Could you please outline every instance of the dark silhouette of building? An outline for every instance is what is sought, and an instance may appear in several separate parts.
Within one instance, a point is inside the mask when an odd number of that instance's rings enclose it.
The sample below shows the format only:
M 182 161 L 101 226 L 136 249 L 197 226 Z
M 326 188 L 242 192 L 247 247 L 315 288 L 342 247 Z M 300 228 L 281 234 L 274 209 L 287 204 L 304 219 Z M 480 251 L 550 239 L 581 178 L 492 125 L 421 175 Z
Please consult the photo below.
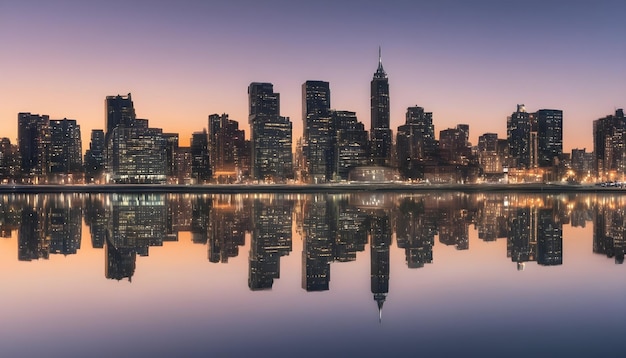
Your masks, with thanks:
M 88 151 L 87 149 L 84 159 L 85 175 L 86 182 L 94 181 L 98 181 L 104 172 L 106 163 L 106 159 L 105 152 L 106 148 L 104 131 L 100 129 L 94 129 L 91 133 L 91 138 Z
M 555 219 L 556 214 L 553 209 L 538 209 L 537 240 L 537 261 L 539 265 L 549 266 L 560 265 L 562 264 L 563 247 L 562 240 L 562 223 L 558 220 Z
M 405 124 L 398 127 L 396 144 L 397 152 L 398 167 L 400 172 L 404 177 L 413 179 L 422 178 L 424 169 L 423 167 L 426 162 L 430 162 L 435 159 L 437 152 L 437 146 L 431 112 L 425 112 L 422 107 L 415 106 L 407 108 Z
M 617 109 L 614 115 L 610 115 L 596 120 L 593 123 L 594 152 L 595 158 L 595 170 L 600 180 L 614 180 L 616 175 L 623 176 L 626 171 L 626 120 L 623 109 Z
M 114 129 L 121 126 L 126 127 L 135 127 L 136 115 L 131 95 L 129 92 L 127 96 L 115 95 L 117 96 L 107 96 L 105 100 L 105 108 L 106 128 L 105 137 L 107 144 Z
M 252 178 L 256 180 L 263 180 L 283 182 L 293 177 L 292 132 L 292 124 L 288 117 L 280 117 L 280 95 L 273 92 L 273 85 L 269 83 L 262 83 L 252 82 L 248 88 L 249 104 L 249 120 L 251 131 L 251 163 Z
M 507 119 L 507 138 L 509 146 L 509 153 L 513 161 L 516 168 L 522 168 L 526 169 L 532 167 L 531 159 L 533 150 L 532 146 L 531 135 L 532 127 L 530 114 L 526 110 L 523 104 L 519 104 L 516 111 Z
M 12 144 L 9 138 L 0 138 L 0 182 L 7 181 L 11 181 L 15 179 L 18 174 L 19 170 L 19 161 L 18 150 L 16 145 Z
M 250 158 L 245 152 L 245 131 L 239 129 L 238 121 L 230 120 L 227 114 L 213 114 L 209 116 L 209 123 L 208 138 L 213 175 L 221 182 L 225 180 L 232 181 L 240 179 L 243 177 L 244 168 L 249 167 L 249 164 L 243 162 Z
M 378 67 L 371 82 L 371 120 L 370 143 L 371 157 L 374 165 L 391 165 L 392 153 L 392 133 L 390 127 L 390 111 L 389 88 L 388 78 L 386 73 L 383 68 L 381 55 L 379 47 L 379 60 Z
M 191 155 L 192 159 L 191 172 L 192 178 L 198 183 L 204 183 L 210 181 L 212 177 L 212 174 L 210 160 L 207 131 L 197 132 L 192 134 L 191 145 Z
M 67 119 L 60 120 L 50 120 L 50 137 L 51 139 L 49 157 L 51 174 L 77 174 L 83 171 L 82 158 L 82 147 L 80 127 L 75 120 Z
M 333 119 L 330 113 L 330 90 L 328 82 L 320 81 L 307 81 L 302 85 L 303 127 L 303 136 L 304 140 L 303 151 L 307 167 L 308 181 L 315 183 L 325 182 L 331 180 L 334 169 L 334 147 L 336 139 L 333 123 Z
M 561 110 L 547 109 L 542 109 L 537 111 L 534 116 L 537 123 L 538 148 L 537 152 L 538 156 L 538 167 L 550 167 L 558 164 L 558 159 L 563 155 L 563 137 L 562 133 L 563 119 L 563 113 Z
M 165 147 L 166 169 L 166 175 L 169 181 L 176 182 L 175 177 L 176 179 L 177 169 L 176 165 L 177 163 L 176 158 L 179 145 L 179 135 L 176 133 L 164 133 L 163 136 L 165 140 Z
M 366 165 L 368 161 L 367 154 L 368 156 L 367 148 L 368 144 L 367 137 L 367 133 L 363 124 L 357 120 L 356 112 L 331 110 L 331 116 L 336 137 L 334 141 L 333 170 L 333 176 L 340 180 L 347 180 L 351 169 L 357 167 Z
M 32 114 L 27 112 L 18 114 L 18 145 L 21 162 L 20 163 L 21 171 L 22 175 L 36 181 L 45 180 L 49 172 L 50 130 L 50 125 L 49 116 L 45 115 Z
M 439 158 L 445 163 L 467 165 L 471 154 L 471 151 L 468 140 L 469 136 L 469 126 L 461 124 L 456 126 L 456 128 L 452 128 L 440 131 L 439 144 Z
M 272 289 L 274 279 L 280 278 L 280 257 L 288 254 L 292 249 L 292 240 L 291 236 L 293 203 L 286 198 L 276 197 L 272 200 L 262 199 L 254 200 L 253 205 L 251 243 L 249 257 L 249 272 L 248 285 L 251 290 Z
M 304 208 L 303 233 L 302 272 L 302 288 L 308 291 L 324 291 L 329 289 L 330 273 L 330 264 L 333 259 L 333 246 L 336 233 L 332 208 L 327 196 L 322 194 L 314 194 L 306 200 Z

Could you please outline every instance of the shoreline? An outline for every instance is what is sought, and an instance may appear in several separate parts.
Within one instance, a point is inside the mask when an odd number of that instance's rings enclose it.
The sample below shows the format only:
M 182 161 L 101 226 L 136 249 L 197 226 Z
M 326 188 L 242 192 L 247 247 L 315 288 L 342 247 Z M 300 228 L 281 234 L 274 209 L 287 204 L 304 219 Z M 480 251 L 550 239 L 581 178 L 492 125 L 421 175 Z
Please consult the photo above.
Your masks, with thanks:
M 127 193 L 139 192 L 160 193 L 205 193 L 226 194 L 249 193 L 332 193 L 355 192 L 408 192 L 451 191 L 471 193 L 492 192 L 562 193 L 577 192 L 589 193 L 606 192 L 617 194 L 626 193 L 626 188 L 589 185 L 550 184 L 540 183 L 518 184 L 426 184 L 392 183 L 338 183 L 333 184 L 205 184 L 201 185 L 137 184 L 111 184 L 101 185 L 87 184 L 65 185 L 10 185 L 4 184 L 0 185 L 0 194 L 25 193 Z

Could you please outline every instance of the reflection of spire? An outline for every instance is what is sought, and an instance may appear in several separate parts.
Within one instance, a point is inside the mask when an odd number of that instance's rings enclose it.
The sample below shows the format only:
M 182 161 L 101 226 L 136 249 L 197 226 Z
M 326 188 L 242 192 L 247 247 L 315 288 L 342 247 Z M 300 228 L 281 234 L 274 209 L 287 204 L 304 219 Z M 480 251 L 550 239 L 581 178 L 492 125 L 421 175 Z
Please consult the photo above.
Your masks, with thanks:
M 374 299 L 377 303 L 379 316 L 379 323 L 383 322 L 382 321 L 382 311 L 383 305 L 385 301 L 386 297 L 387 294 L 383 293 L 375 293 L 374 295 Z

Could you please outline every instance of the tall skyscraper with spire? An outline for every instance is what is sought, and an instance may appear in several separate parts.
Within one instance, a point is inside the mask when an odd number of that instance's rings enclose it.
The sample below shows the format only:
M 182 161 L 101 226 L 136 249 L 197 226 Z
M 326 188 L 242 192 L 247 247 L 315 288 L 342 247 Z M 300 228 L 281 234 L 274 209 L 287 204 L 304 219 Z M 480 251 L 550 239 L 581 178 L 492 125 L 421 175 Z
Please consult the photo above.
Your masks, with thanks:
M 379 60 L 378 67 L 371 82 L 371 146 L 370 151 L 373 164 L 380 165 L 391 165 L 392 141 L 392 135 L 390 127 L 390 113 L 389 90 L 388 78 L 382 64 L 381 50 L 379 46 Z

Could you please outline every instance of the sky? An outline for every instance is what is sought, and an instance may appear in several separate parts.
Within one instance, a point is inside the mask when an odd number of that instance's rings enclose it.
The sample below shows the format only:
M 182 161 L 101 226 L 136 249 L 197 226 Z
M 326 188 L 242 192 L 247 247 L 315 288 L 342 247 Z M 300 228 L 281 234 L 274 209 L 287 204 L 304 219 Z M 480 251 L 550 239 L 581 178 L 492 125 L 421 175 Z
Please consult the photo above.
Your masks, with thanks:
M 228 113 L 249 135 L 247 117 L 247 86 L 252 82 L 271 82 L 281 97 L 281 114 L 292 119 L 294 140 L 302 135 L 301 85 L 308 80 L 321 80 L 330 82 L 332 109 L 355 111 L 368 130 L 370 125 L 369 83 L 378 65 L 378 46 L 382 48 L 383 65 L 389 77 L 392 131 L 403 124 L 407 107 L 418 105 L 433 113 L 435 132 L 463 123 L 470 125 L 470 140 L 476 145 L 478 136 L 493 131 L 506 138 L 506 118 L 522 103 L 531 112 L 541 109 L 563 109 L 564 151 L 582 147 L 592 152 L 592 121 L 626 106 L 626 0 L 576 1 L 543 0 L 409 1 L 327 1 L 230 0 L 194 1 L 108 1 L 104 2 L 0 0 L 0 136 L 17 141 L 17 112 L 29 112 L 79 120 L 85 150 L 92 129 L 104 127 L 104 100 L 107 95 L 132 93 L 137 116 L 151 120 L 149 126 L 180 133 L 181 145 L 187 145 L 192 132 L 206 128 L 209 113 Z

